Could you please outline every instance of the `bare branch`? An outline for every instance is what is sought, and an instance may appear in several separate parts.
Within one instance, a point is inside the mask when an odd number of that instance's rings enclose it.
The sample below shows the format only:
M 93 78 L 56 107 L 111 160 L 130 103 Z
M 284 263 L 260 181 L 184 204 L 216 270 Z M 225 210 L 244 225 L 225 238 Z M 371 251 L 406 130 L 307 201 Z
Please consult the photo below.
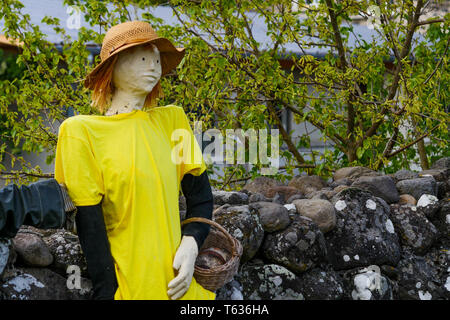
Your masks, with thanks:
M 416 24 L 419 18 L 421 9 L 423 5 L 423 0 L 418 0 L 417 6 L 409 24 L 409 27 L 402 50 L 400 53 L 399 58 L 397 58 L 397 64 L 392 83 L 385 101 L 386 102 L 393 99 L 397 91 L 400 79 L 401 65 L 402 61 L 408 54 L 410 52 L 413 35 L 416 28 Z M 359 142 L 361 143 L 366 139 L 374 135 L 379 127 L 384 121 L 383 117 L 382 119 L 373 122 L 372 126 L 369 128 Z M 378 115 L 385 115 L 390 109 L 384 106 Z
M 419 137 L 413 141 L 409 143 L 403 147 L 387 155 L 387 159 L 388 158 L 392 157 L 408 148 L 417 143 L 426 137 L 431 134 L 431 132 L 438 128 L 440 125 L 440 123 L 439 123 L 426 133 Z
M 422 21 L 416 23 L 416 26 L 429 25 L 427 24 L 440 23 L 445 22 L 445 20 L 443 19 L 436 19 L 432 20 Z
M 257 44 L 256 46 L 257 42 L 255 39 L 251 28 L 246 15 L 242 12 L 241 13 L 245 23 L 245 27 L 248 33 L 248 35 L 251 41 L 251 45 L 254 51 L 254 54 L 258 56 L 259 56 L 259 50 Z
M 22 176 L 26 176 L 42 178 L 53 178 L 54 176 L 54 174 L 50 173 L 39 174 L 23 172 L 19 171 L 15 172 L 12 172 L 0 171 L 0 176 L 4 176 L 4 178 L 8 178 L 6 179 L 12 178 L 17 175 Z M 9 177 L 6 175 L 10 175 Z
M 448 49 L 449 47 L 450 41 L 450 37 L 448 37 L 446 47 L 443 54 L 437 64 L 435 68 L 432 72 L 422 84 L 422 86 L 427 84 L 428 82 L 433 76 L 436 72 L 442 62 L 444 58 L 447 54 Z
M 294 156 L 297 160 L 298 163 L 305 163 L 305 160 L 294 145 L 289 134 L 284 128 L 279 117 L 278 116 L 274 107 L 271 102 L 267 102 L 267 108 L 272 118 L 277 124 L 277 126 L 289 150 Z

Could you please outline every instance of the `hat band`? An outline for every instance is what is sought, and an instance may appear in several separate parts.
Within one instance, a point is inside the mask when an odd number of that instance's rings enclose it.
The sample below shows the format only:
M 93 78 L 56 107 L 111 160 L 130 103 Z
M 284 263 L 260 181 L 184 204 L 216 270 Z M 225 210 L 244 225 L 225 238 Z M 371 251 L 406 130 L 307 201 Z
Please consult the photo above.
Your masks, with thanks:
M 124 46 L 130 44 L 134 43 L 147 41 L 150 40 L 154 40 L 147 37 L 145 38 L 132 39 L 124 43 L 117 47 L 112 46 L 111 50 L 109 52 L 110 55 L 115 51 Z

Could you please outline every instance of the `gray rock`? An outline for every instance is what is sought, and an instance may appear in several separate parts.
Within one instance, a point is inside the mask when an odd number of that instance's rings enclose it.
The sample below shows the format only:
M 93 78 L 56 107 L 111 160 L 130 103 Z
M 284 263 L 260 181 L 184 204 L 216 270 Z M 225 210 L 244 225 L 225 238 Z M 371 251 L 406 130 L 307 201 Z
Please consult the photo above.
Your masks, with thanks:
M 437 187 L 435 179 L 432 177 L 425 177 L 421 178 L 411 179 L 399 181 L 396 185 L 398 191 L 402 194 L 409 194 L 413 196 L 417 200 L 424 194 L 430 194 L 436 196 L 437 192 Z
M 385 200 L 388 204 L 395 203 L 399 201 L 399 195 L 393 178 L 386 176 L 380 176 L 370 177 L 366 176 L 360 177 L 353 182 L 352 187 L 360 188 L 371 192 L 374 196 L 379 197 Z
M 335 210 L 333 206 L 330 202 L 326 200 L 314 199 L 303 199 L 299 200 L 295 200 L 293 203 L 296 207 L 298 213 L 311 219 L 315 223 L 317 224 L 322 233 L 326 233 L 334 228 L 336 224 L 336 219 Z
M 327 190 L 327 188 L 324 188 L 324 189 L 312 192 L 307 195 L 307 198 L 310 199 L 315 199 L 328 200 L 332 198 L 336 193 L 335 191 L 331 190 Z
M 438 182 L 444 182 L 449 178 L 450 172 L 450 168 L 446 169 L 434 169 L 424 170 L 420 172 L 419 173 L 419 177 L 422 177 L 431 176 Z
M 389 264 L 396 265 L 400 257 L 400 248 L 398 238 L 393 226 L 392 222 L 389 218 L 389 207 L 383 199 L 374 196 L 370 193 L 364 190 L 352 187 L 349 187 L 336 195 L 332 200 L 335 209 L 336 217 L 336 227 L 325 235 L 330 261 L 336 270 L 357 268 L 363 266 Z
M 288 227 L 284 230 L 272 233 L 266 235 L 263 245 L 263 254 L 269 261 L 286 267 L 296 273 L 300 273 L 312 268 L 319 263 L 326 261 L 326 247 L 324 237 L 317 225 L 309 218 L 302 216 L 296 216 Z
M 71 290 L 67 289 L 67 280 L 60 275 L 46 268 L 16 268 L 16 274 L 6 279 L 4 283 L 0 286 L 0 291 L 6 300 L 75 300 L 90 299 L 92 284 L 85 279 L 80 281 L 81 287 L 79 290 L 75 289 Z
M 450 169 L 450 157 L 444 157 L 434 162 L 430 168 L 433 169 Z
M 445 294 L 439 279 L 437 271 L 434 265 L 424 257 L 418 256 L 413 254 L 407 250 L 403 250 L 402 257 L 396 268 L 398 275 L 398 293 L 396 299 L 419 300 L 436 300 L 444 298 Z
M 274 264 L 256 265 L 244 264 L 239 275 L 240 283 L 242 283 L 244 300 L 304 300 L 304 297 L 299 289 L 300 285 L 298 277 L 293 273 L 282 266 Z
M 241 191 L 245 190 L 252 193 L 260 193 L 267 197 L 267 193 L 270 188 L 277 186 L 281 186 L 285 185 L 281 182 L 277 180 L 263 176 L 259 176 L 252 180 L 248 180 L 247 182 Z
M 248 204 L 248 195 L 244 193 L 240 192 L 232 191 L 214 191 L 212 192 L 214 200 L 214 203 L 220 205 L 226 204 L 235 205 L 244 204 Z
M 285 229 L 290 223 L 289 214 L 288 210 L 283 205 L 275 203 L 267 202 L 257 202 L 249 204 L 249 208 L 254 210 L 259 214 L 261 224 L 265 232 L 272 232 Z
M 28 266 L 41 267 L 45 267 L 50 265 L 53 261 L 53 257 L 49 249 L 45 243 L 39 235 L 32 233 L 19 231 L 13 240 L 14 246 L 19 258 L 24 264 Z
M 439 202 L 439 201 L 436 196 L 425 194 L 423 194 L 417 202 L 416 205 L 418 210 L 419 209 L 429 220 L 433 219 L 443 202 Z
M 179 210 L 184 210 L 184 212 L 187 208 L 186 201 L 186 197 L 185 199 L 184 195 L 180 195 L 182 196 L 179 196 Z
M 347 178 L 351 180 L 355 180 L 360 177 L 363 176 L 378 176 L 382 174 L 380 173 L 368 168 L 360 166 L 356 166 L 354 167 L 347 167 L 341 168 L 336 171 L 333 176 L 333 181 L 337 181 L 341 179 Z
M 216 292 L 216 300 L 243 300 L 243 293 L 242 295 L 243 288 L 241 283 L 235 279 L 233 279 L 233 280 L 224 285 L 223 287 L 218 289 Z
M 289 214 L 290 220 L 292 219 L 291 216 L 294 217 L 296 214 L 297 216 L 297 211 L 295 205 L 291 203 L 287 204 L 285 204 L 284 207 L 288 210 Z
M 293 202 L 293 201 L 298 199 L 302 199 L 306 198 L 304 196 L 300 194 L 297 194 L 292 196 L 286 200 L 286 204 L 294 203 Z
M 0 238 L 0 279 L 8 263 L 10 252 L 11 244 L 11 240 L 6 238 Z
M 351 186 L 343 185 L 340 185 L 336 186 L 333 190 L 335 193 L 335 195 L 340 192 L 350 187 Z
M 446 187 L 445 191 L 446 189 L 445 197 L 450 197 L 450 177 L 449 179 L 447 179 L 446 183 Z
M 404 169 L 397 171 L 393 176 L 396 181 L 399 182 L 399 181 L 412 179 L 419 178 L 419 174 L 416 172 L 411 171 L 409 170 Z
M 70 232 L 62 229 L 48 236 L 43 238 L 54 258 L 52 266 L 58 273 L 66 275 L 67 267 L 71 265 L 75 265 L 79 266 L 83 276 L 88 276 L 87 271 L 87 266 L 85 258 L 82 252 L 78 237 Z
M 299 275 L 300 285 L 300 290 L 303 294 L 306 300 L 341 300 L 344 295 L 344 290 L 342 280 L 338 274 L 331 269 L 329 270 L 323 270 L 319 268 L 314 268 L 303 273 Z
M 18 232 L 32 233 L 37 235 L 41 237 L 42 238 L 50 235 L 56 232 L 58 230 L 56 229 L 40 229 L 32 226 L 26 225 L 22 225 L 19 230 Z
M 334 189 L 335 188 L 338 186 L 342 185 L 346 186 L 350 186 L 353 182 L 353 180 L 348 178 L 343 178 L 338 180 L 330 182 L 330 187 Z
M 444 199 L 440 200 L 439 207 L 437 211 L 430 219 L 431 223 L 437 228 L 441 237 L 440 240 L 446 247 L 450 246 L 450 199 Z
M 258 214 L 254 209 L 250 210 L 249 205 L 243 205 L 239 206 L 229 206 L 214 213 L 213 220 L 221 225 L 242 244 L 243 249 L 243 253 L 241 257 L 241 264 L 251 259 L 256 254 L 260 247 L 264 237 L 264 231 Z
M 436 270 L 437 280 L 438 278 L 440 290 L 439 291 L 444 298 L 448 300 L 450 299 L 450 252 L 448 244 L 447 246 L 435 247 L 431 248 L 428 253 L 424 256 L 426 261 Z
M 309 176 L 303 175 L 302 175 L 294 177 L 288 184 L 289 187 L 293 187 L 299 190 L 302 194 L 306 195 L 310 193 L 321 189 L 327 187 L 327 185 L 326 181 L 322 178 L 316 175 Z
M 284 205 L 285 203 L 285 201 L 284 194 L 276 193 L 274 197 L 272 198 L 272 202 L 277 204 Z
M 268 202 L 271 200 L 263 195 L 264 194 L 258 193 L 252 193 L 249 197 L 249 201 L 247 202 L 251 203 L 255 202 L 264 201 Z
M 186 210 L 179 210 L 180 216 L 180 221 L 182 221 L 186 219 Z
M 293 196 L 297 195 L 299 196 L 303 196 L 301 192 L 297 188 L 293 187 L 285 186 L 276 186 L 268 189 L 267 194 L 268 197 L 271 198 L 275 197 L 277 193 L 278 194 L 281 195 L 285 203 L 285 201 Z
M 396 232 L 399 234 L 402 245 L 411 247 L 415 254 L 423 255 L 435 243 L 439 236 L 439 233 L 435 226 L 415 207 L 395 204 L 392 204 L 390 217 L 395 227 Z
M 450 191 L 450 189 L 447 184 L 447 182 L 437 182 L 437 198 L 439 199 L 443 199 L 447 197 L 449 197 L 445 195 Z

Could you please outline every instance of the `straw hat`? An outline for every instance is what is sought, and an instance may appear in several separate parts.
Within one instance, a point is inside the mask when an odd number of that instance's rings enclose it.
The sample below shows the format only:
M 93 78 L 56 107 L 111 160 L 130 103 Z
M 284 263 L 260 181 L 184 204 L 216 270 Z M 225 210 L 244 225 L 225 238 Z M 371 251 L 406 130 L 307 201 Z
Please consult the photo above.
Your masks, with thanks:
M 111 27 L 105 35 L 100 54 L 101 62 L 88 74 L 84 80 L 84 86 L 92 89 L 99 71 L 110 59 L 113 56 L 124 50 L 133 46 L 151 43 L 156 44 L 161 56 L 162 76 L 168 73 L 178 65 L 184 56 L 185 48 L 176 48 L 168 39 L 158 36 L 149 23 L 141 21 L 129 21 Z

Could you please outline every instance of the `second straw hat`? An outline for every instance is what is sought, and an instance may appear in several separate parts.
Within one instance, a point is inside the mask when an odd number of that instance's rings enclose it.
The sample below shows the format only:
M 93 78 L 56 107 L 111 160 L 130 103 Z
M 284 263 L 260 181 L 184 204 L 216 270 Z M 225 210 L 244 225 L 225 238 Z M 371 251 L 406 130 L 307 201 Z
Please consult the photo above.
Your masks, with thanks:
M 86 77 L 84 81 L 84 86 L 91 89 L 96 81 L 100 71 L 110 60 L 113 56 L 124 50 L 133 46 L 151 43 L 156 44 L 161 56 L 162 76 L 168 73 L 180 63 L 185 53 L 185 48 L 176 48 L 168 39 L 158 36 L 149 23 L 142 21 L 129 21 L 111 27 L 105 35 L 102 44 L 100 55 L 101 61 Z

